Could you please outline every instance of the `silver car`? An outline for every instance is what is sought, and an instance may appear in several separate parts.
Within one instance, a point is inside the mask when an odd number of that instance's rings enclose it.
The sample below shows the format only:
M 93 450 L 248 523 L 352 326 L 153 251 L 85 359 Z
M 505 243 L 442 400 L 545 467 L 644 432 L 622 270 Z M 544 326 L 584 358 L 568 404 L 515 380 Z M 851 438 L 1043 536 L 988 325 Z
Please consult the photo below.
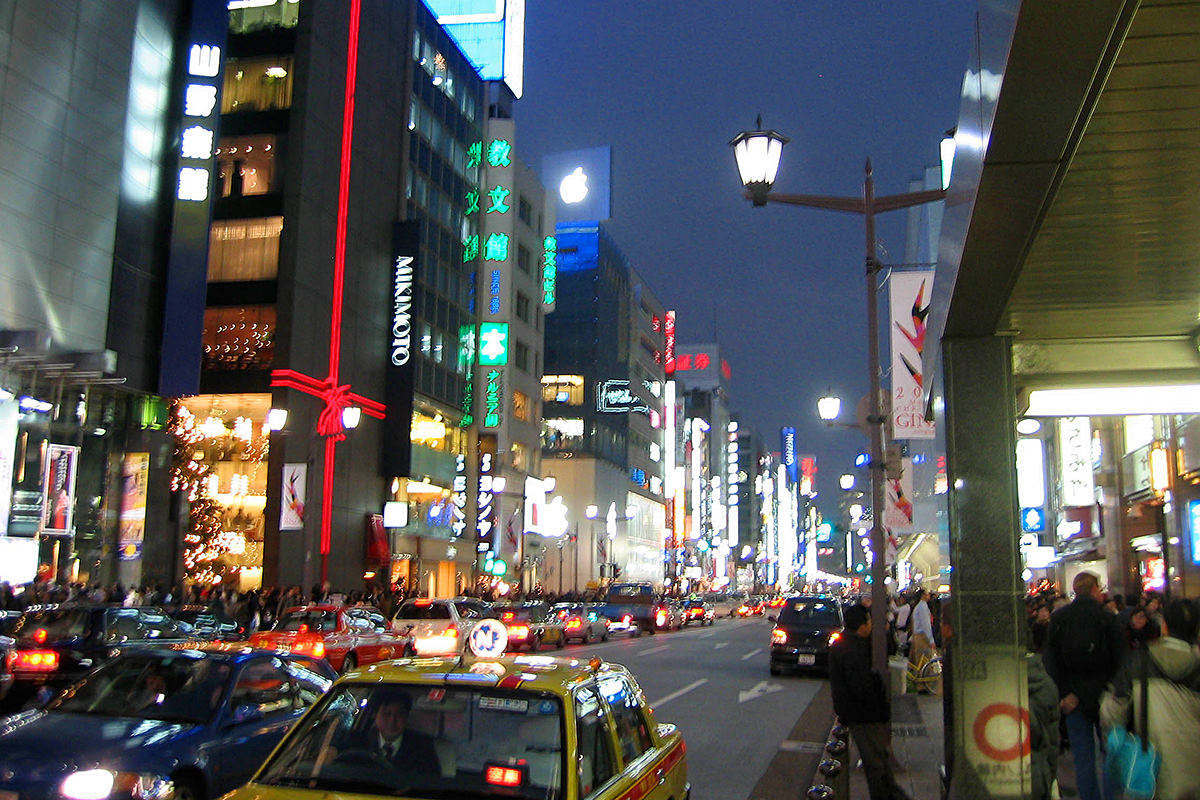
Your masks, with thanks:
M 567 641 L 577 640 L 586 644 L 594 640 L 608 641 L 609 635 L 609 620 L 600 614 L 596 604 L 578 603 L 559 603 L 550 610 L 561 619 L 564 625 L 565 637 Z

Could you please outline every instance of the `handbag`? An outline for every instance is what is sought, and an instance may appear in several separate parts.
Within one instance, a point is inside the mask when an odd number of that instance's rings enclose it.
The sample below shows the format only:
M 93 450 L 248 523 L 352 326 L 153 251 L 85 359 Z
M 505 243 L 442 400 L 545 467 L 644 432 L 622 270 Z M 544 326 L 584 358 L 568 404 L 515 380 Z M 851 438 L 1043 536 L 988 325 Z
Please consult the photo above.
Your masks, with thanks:
M 1141 666 L 1141 700 L 1138 726 L 1141 736 L 1118 725 L 1110 729 L 1107 735 L 1105 765 L 1114 784 L 1126 800 L 1152 800 L 1156 790 L 1157 775 L 1161 762 L 1161 755 L 1148 739 L 1148 686 L 1149 654 L 1145 652 Z

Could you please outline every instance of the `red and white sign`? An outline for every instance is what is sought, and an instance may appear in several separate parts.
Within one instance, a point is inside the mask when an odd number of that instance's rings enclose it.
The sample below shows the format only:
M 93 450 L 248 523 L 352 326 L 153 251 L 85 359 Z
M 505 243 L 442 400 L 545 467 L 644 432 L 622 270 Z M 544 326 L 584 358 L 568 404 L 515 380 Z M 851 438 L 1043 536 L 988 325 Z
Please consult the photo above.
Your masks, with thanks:
M 676 347 L 676 312 L 672 310 L 666 312 L 664 326 L 664 333 L 665 343 L 663 363 L 664 363 L 664 370 L 667 375 L 672 375 L 676 369 L 675 345 Z

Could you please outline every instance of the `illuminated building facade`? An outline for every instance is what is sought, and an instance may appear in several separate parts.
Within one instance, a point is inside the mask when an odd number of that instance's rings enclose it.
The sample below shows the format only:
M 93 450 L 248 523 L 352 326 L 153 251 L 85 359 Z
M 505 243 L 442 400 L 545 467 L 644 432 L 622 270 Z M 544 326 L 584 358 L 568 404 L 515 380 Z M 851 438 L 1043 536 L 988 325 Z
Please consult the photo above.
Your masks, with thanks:
M 664 417 L 665 375 L 663 369 L 666 312 L 655 294 L 627 261 L 612 238 L 600 222 L 560 222 L 557 227 L 557 311 L 547 319 L 545 376 L 542 381 L 543 416 L 542 427 L 543 471 L 556 482 L 569 507 L 574 540 L 563 554 L 568 588 L 583 589 L 615 578 L 663 584 L 666 519 L 664 483 Z M 542 174 L 549 188 L 560 190 L 559 220 L 578 212 L 561 204 L 562 181 L 580 168 L 567 159 L 561 175 Z

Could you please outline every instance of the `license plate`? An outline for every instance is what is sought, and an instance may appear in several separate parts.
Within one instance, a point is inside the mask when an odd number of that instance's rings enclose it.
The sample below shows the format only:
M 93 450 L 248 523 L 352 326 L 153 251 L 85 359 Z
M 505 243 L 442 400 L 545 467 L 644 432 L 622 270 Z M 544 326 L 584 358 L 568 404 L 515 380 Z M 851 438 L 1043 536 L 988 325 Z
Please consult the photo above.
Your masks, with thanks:
M 797 655 L 797 663 L 800 665 L 815 665 L 815 654 L 806 654 L 802 653 Z

